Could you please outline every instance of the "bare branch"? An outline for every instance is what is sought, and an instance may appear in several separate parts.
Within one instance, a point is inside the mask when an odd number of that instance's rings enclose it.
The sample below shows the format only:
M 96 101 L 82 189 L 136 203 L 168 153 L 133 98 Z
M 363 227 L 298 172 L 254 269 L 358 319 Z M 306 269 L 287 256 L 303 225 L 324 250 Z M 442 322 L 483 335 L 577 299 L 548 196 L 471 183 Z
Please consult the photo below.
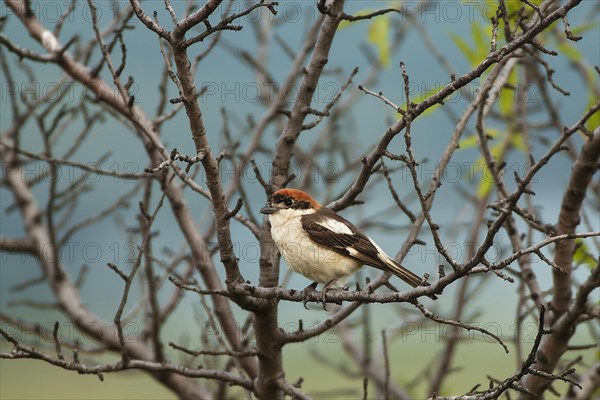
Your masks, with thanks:
M 100 375 L 104 373 L 117 372 L 132 369 L 144 370 L 154 372 L 173 372 L 179 375 L 188 377 L 221 380 L 224 380 L 232 384 L 240 386 L 248 390 L 253 390 L 253 382 L 233 374 L 218 370 L 196 369 L 185 367 L 178 365 L 164 362 L 160 363 L 135 359 L 131 359 L 127 363 L 119 362 L 115 364 L 107 364 L 87 365 L 80 363 L 76 358 L 73 362 L 58 358 L 53 358 L 31 347 L 20 344 L 12 337 L 1 328 L 0 333 L 3 337 L 14 345 L 13 350 L 8 353 L 0 353 L 0 358 L 7 359 L 37 359 L 59 367 L 66 370 L 75 371 L 81 374 Z
M 382 9 L 371 13 L 360 15 L 349 15 L 345 13 L 342 14 L 341 18 L 344 20 L 351 22 L 374 18 L 374 17 L 390 13 L 397 13 L 401 14 L 401 11 L 397 9 L 389 8 L 387 9 Z
M 502 346 L 506 353 L 509 353 L 508 347 L 503 342 L 500 337 L 482 328 L 462 323 L 463 322 L 442 318 L 437 316 L 433 313 L 425 308 L 422 304 L 417 301 L 412 302 L 421 312 L 424 316 L 436 322 L 455 326 L 460 327 L 468 331 L 475 330 L 480 332 L 492 338 L 498 342 Z

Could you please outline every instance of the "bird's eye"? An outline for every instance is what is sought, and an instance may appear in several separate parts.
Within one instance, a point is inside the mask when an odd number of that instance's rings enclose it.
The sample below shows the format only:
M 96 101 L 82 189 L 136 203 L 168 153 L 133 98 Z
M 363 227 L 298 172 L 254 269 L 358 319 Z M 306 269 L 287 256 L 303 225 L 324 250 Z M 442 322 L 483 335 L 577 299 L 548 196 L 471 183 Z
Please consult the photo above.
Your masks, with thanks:
M 292 199 L 288 198 L 287 197 L 284 202 L 286 206 L 291 206 L 293 202 Z

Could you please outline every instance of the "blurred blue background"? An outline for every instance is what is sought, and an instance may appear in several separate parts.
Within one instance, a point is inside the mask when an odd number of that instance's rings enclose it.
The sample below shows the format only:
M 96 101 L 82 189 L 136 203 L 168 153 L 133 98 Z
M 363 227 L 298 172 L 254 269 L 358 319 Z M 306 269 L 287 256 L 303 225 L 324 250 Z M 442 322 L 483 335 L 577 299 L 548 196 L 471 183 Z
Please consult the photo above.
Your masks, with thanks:
M 400 5 L 405 13 L 391 15 L 389 41 L 397 50 L 367 89 L 380 92 L 400 105 L 405 103 L 399 62 L 403 60 L 412 83 L 411 96 L 418 98 L 432 94 L 449 82 L 449 75 L 426 46 L 423 34 L 413 26 L 418 22 L 459 76 L 472 69 L 452 38 L 452 34 L 474 44 L 473 24 L 486 25 L 483 15 L 490 11 L 490 3 L 452 1 L 428 4 L 417 13 L 415 2 L 346 1 L 346 13 Z M 203 115 L 213 153 L 218 154 L 229 146 L 223 136 L 222 107 L 227 111 L 230 132 L 244 150 L 251 138 L 248 119 L 259 121 L 265 110 L 258 97 L 266 92 L 272 97 L 289 73 L 291 61 L 270 35 L 266 65 L 274 82 L 257 83 L 256 72 L 240 61 L 239 49 L 255 56 L 258 42 L 253 26 L 261 19 L 257 11 L 239 20 L 242 32 L 225 31 L 215 49 L 199 64 L 196 79 Z M 340 100 L 356 95 L 357 102 L 337 124 L 350 160 L 367 155 L 397 115 L 379 100 L 359 92 L 357 85 L 364 83 L 379 49 L 367 40 L 371 21 L 360 21 L 338 30 L 325 72 L 317 88 L 312 108 L 323 109 L 356 66 L 360 70 Z M 122 283 L 105 265 L 111 261 L 127 271 L 135 254 L 137 236 L 132 240 L 123 228 L 135 226 L 142 189 L 128 196 L 130 207 L 76 234 L 60 257 L 74 280 L 84 264 L 90 270 L 81 292 L 84 302 L 94 313 L 111 322 L 121 297 Z M 164 398 L 172 395 L 142 373 L 110 374 L 102 384 L 94 377 L 71 374 L 34 361 L 0 361 L 1 398 L 77 398 L 94 392 L 94 397 Z M 479 155 L 477 148 L 456 151 L 431 211 L 452 257 L 464 261 L 468 245 L 466 233 L 474 212 L 458 188 L 475 194 L 480 178 L 469 174 Z M 33 337 L 43 347 L 54 321 L 59 321 L 64 332 L 93 347 L 76 333 L 69 331 L 67 318 L 56 310 L 35 310 L 12 303 L 24 299 L 52 303 L 52 294 L 44 283 L 16 293 L 10 287 L 40 275 L 40 269 L 33 257 L 0 253 L 0 312 L 47 328 L 47 337 Z M 413 150 L 420 161 L 419 180 L 427 184 L 460 115 L 483 81 L 478 79 L 433 111 L 417 119 L 412 126 Z M 149 165 L 143 146 L 129 127 L 106 114 L 106 122 L 95 126 L 73 160 L 90 163 L 108 153 L 100 168 L 140 173 Z M 134 17 L 124 35 L 127 48 L 127 66 L 123 76 L 133 76 L 136 103 L 152 118 L 158 105 L 158 87 L 164 64 L 157 38 Z M 353 207 L 342 212 L 345 217 L 368 227 L 368 232 L 389 254 L 395 254 L 406 237 L 410 222 L 394 205 L 384 181 L 379 181 L 358 197 L 369 205 Z M 458 359 L 462 368 L 445 390 L 466 391 L 476 383 L 485 383 L 487 373 L 499 378 L 515 371 L 514 357 L 481 335 L 466 334 Z M 48 92 L 61 80 L 62 73 L 56 65 L 18 61 L 17 56 L 2 49 L 14 77 L 11 83 L 3 73 L 0 128 L 3 132 L 13 124 L 9 93 L 15 89 L 31 98 Z M 486 285 L 466 314 L 475 323 L 506 337 L 514 336 L 515 286 L 499 279 L 477 280 L 475 286 Z M 423 333 L 400 333 L 391 341 L 392 378 L 400 384 L 412 380 L 443 343 L 447 328 L 431 324 Z M 76 168 L 61 166 L 60 187 L 66 187 L 84 174 L 94 190 L 82 195 L 72 218 L 77 222 L 102 210 L 136 187 L 138 182 L 86 173 Z M 322 153 L 316 158 L 319 168 L 306 169 L 295 159 L 291 170 L 298 176 L 291 186 L 310 176 L 316 199 L 325 204 L 343 193 L 356 175 L 339 154 L 333 159 Z M 304 389 L 328 399 L 327 388 L 349 385 L 358 390 L 362 381 L 330 375 L 330 370 L 310 358 L 304 343 L 285 347 L 287 378 L 305 377 Z M 563 124 L 572 125 L 582 116 L 588 106 L 590 89 L 564 53 L 556 57 L 543 56 L 556 71 L 553 79 L 572 93 L 567 98 L 552 90 Z M 558 155 L 536 176 L 534 204 L 545 222 L 555 223 L 572 162 L 566 155 Z M 314 2 L 282 2 L 275 17 L 260 9 L 272 28 L 295 52 L 302 47 L 307 30 L 318 16 Z M 196 298 L 189 293 L 163 331 L 164 342 L 188 343 L 191 348 L 199 348 L 204 318 Z M 586 65 L 600 65 L 598 3 L 586 0 L 568 16 L 573 27 L 591 24 L 579 42 L 568 44 L 584 55 Z M 255 284 L 258 276 L 258 242 L 242 225 L 232 222 L 232 233 L 243 276 Z M 154 226 L 159 233 L 153 244 L 160 259 L 168 259 L 164 249 L 174 253 L 185 250 L 185 243 L 167 205 L 160 212 Z M 167 149 L 191 155 L 195 152 L 185 113 L 181 111 L 163 126 L 161 135 Z M 438 265 L 444 263 L 426 229 L 419 236 L 427 245 L 414 247 L 404 262 L 411 270 L 436 276 Z M 374 347 L 381 349 L 379 331 L 383 328 L 400 327 L 412 308 L 390 304 L 369 306 L 374 322 Z M 301 305 L 281 302 L 280 323 L 284 329 L 294 329 L 301 317 L 306 327 L 327 317 L 318 307 L 307 312 Z M 87 3 L 80 2 L 71 19 L 67 20 L 59 39 L 63 44 L 76 33 L 86 40 L 94 37 Z M 4 211 L 14 202 L 9 190 L 0 187 L 1 212 L 0 235 L 19 238 L 25 235 L 20 213 Z M 0 3 L 0 13 L 9 17 L 2 33 L 20 46 L 43 54 L 43 48 L 33 41 L 5 3 Z M 316 338 L 309 346 L 338 362 L 347 362 L 335 331 Z M 419 210 L 409 172 L 398 168 L 392 174 L 394 185 L 414 213 Z M 189 190 L 186 195 L 200 230 L 210 224 L 213 212 L 207 201 Z M 52 28 L 67 2 L 31 2 L 43 25 Z M 249 166 L 242 175 L 255 217 L 266 196 Z M 21 147 L 31 152 L 44 151 L 38 127 L 30 121 L 21 132 Z M 73 120 L 56 142 L 57 155 L 69 148 L 84 124 L 80 118 Z M 106 26 L 128 2 L 95 2 L 101 26 Z M 297 153 L 309 152 L 326 123 L 301 135 Z M 527 168 L 527 156 L 515 150 L 508 155 L 506 167 L 522 174 Z M 144 1 L 143 6 L 149 15 L 156 9 L 160 22 L 170 29 L 171 24 L 162 1 Z M 439 314 L 450 316 L 455 292 L 451 286 L 437 304 Z M 508 242 L 501 231 L 489 260 L 496 261 L 509 253 Z M 34 160 L 23 170 L 25 180 L 41 174 L 48 164 Z M 548 266 L 537 260 L 535 269 L 544 290 L 551 284 Z M 263 145 L 272 149 L 280 131 L 280 124 L 271 124 L 264 136 Z M 59 90 L 68 90 L 66 103 L 77 103 L 84 89 L 77 83 Z M 527 88 L 530 109 L 543 106 L 538 88 Z M 38 203 L 42 208 L 47 200 L 48 182 L 35 186 Z M 401 134 L 388 147 L 392 153 L 403 154 L 406 148 Z M 269 159 L 266 153 L 255 157 L 264 177 L 269 175 Z M 233 164 L 224 162 L 222 178 L 226 186 L 233 177 Z M 310 282 L 298 275 L 292 276 L 288 286 L 302 289 Z M 550 128 L 535 133 L 553 142 L 558 133 Z M 208 46 L 207 40 L 190 48 L 190 57 L 199 54 Z M 173 286 L 166 281 L 160 300 L 166 300 Z M 35 73 L 35 86 L 28 81 L 25 64 Z M 464 132 L 463 139 L 475 133 L 473 120 Z M 133 308 L 141 293 L 138 287 L 127 308 Z M 407 29 L 396 44 L 394 35 L 402 25 Z M 535 325 L 526 325 L 525 339 L 535 333 Z M 539 144 L 532 151 L 537 160 L 545 149 Z M 173 2 L 179 16 L 184 10 L 184 2 Z M 169 97 L 177 97 L 177 89 L 169 81 Z M 574 136 L 574 147 L 579 149 L 584 140 Z M 246 2 L 234 2 L 233 10 L 248 6 Z M 598 209 L 590 214 L 598 229 Z M 2 323 L 6 331 L 15 330 L 14 324 Z M 557 42 L 548 37 L 546 45 L 551 49 Z M 587 276 L 583 269 L 575 275 L 579 280 Z M 236 309 L 241 325 L 245 314 Z M 377 272 L 365 270 L 364 275 L 377 276 Z M 593 77 L 597 97 L 599 79 Z M 589 340 L 586 332 L 581 332 L 581 341 Z M 112 82 L 104 69 L 101 76 Z M 383 222 L 389 229 L 373 226 Z M 547 116 L 538 110 L 540 121 Z M 119 60 L 118 49 L 112 55 Z M 100 59 L 98 50 L 92 59 Z

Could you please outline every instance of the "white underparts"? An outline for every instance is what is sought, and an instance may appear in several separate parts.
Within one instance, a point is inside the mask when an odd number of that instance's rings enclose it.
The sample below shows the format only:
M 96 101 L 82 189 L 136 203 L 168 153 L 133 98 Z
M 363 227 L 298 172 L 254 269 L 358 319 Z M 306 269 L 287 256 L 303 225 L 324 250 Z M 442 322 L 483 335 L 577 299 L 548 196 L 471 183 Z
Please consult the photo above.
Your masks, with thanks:
M 350 275 L 362 266 L 362 262 L 342 255 L 334 251 L 319 245 L 310 239 L 301 224 L 301 216 L 316 212 L 314 209 L 305 210 L 289 209 L 283 209 L 269 216 L 270 222 L 272 227 L 271 232 L 272 238 L 289 267 L 296 272 L 315 282 L 324 283 Z M 349 233 L 340 231 L 343 227 L 352 233 L 348 227 L 334 220 L 335 224 L 322 225 L 339 233 Z

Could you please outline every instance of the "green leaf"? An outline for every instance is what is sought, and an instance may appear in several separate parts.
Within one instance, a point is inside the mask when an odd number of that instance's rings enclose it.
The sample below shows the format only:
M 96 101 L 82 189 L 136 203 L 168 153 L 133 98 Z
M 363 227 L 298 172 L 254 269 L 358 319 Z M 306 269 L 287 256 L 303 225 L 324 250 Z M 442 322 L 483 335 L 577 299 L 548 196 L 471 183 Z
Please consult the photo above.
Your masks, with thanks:
M 451 39 L 469 62 L 471 65 L 475 63 L 476 59 L 476 57 L 472 50 L 470 48 L 468 43 L 461 37 L 455 34 L 451 34 L 450 37 Z
M 500 92 L 499 101 L 498 99 L 499 110 L 502 115 L 506 117 L 515 114 L 515 92 L 510 89 L 503 88 Z
M 384 14 L 374 19 L 368 30 L 367 40 L 378 48 L 379 62 L 385 67 L 388 67 L 390 63 L 390 42 L 389 38 L 390 26 L 390 14 Z
M 485 198 L 488 195 L 492 188 L 495 181 L 494 177 L 489 173 L 484 173 L 482 177 L 478 186 L 477 195 L 478 198 L 481 199 Z
M 572 31 L 573 35 L 577 36 L 582 34 L 588 31 L 596 28 L 600 26 L 600 23 L 596 22 L 592 23 L 582 24 L 582 25 L 572 28 L 571 32 Z
M 481 166 L 481 177 L 477 192 L 477 197 L 480 199 L 487 197 L 493 187 L 495 181 L 494 177 L 492 173 L 488 168 L 486 163 L 482 156 L 477 160 L 477 164 Z M 496 163 L 500 162 L 504 156 L 505 148 L 504 141 L 500 141 L 493 146 L 490 150 L 492 157 Z
M 470 136 L 460 140 L 459 143 L 459 147 L 462 149 L 467 149 L 475 147 L 479 145 L 479 139 L 478 135 L 474 134 Z
M 510 141 L 513 147 L 519 151 L 523 153 L 527 153 L 527 148 L 524 141 L 523 136 L 520 132 L 516 132 L 514 131 L 510 133 Z
M 573 61 L 579 61 L 583 59 L 583 55 L 582 54 L 575 46 L 567 44 L 568 43 L 559 43 L 558 42 L 557 47 L 558 52 L 564 55 L 568 58 Z
M 470 136 L 459 141 L 459 147 L 462 149 L 466 149 L 475 147 L 479 145 L 479 137 L 476 133 Z M 500 135 L 501 132 L 499 130 L 492 128 L 488 128 L 485 133 L 491 138 L 495 138 Z M 485 164 L 482 157 L 481 162 Z
M 588 130 L 592 132 L 596 130 L 600 125 L 600 111 L 596 111 L 595 113 L 591 115 L 589 119 L 587 120 L 585 125 Z M 587 105 L 588 110 L 589 109 L 595 105 L 597 101 L 594 95 L 591 95 Z
M 578 264 L 586 265 L 590 270 L 594 269 L 597 265 L 597 261 L 592 255 L 587 245 L 583 239 L 579 238 L 575 240 L 576 250 L 573 256 L 573 261 Z
M 524 3 L 520 0 L 507 0 L 505 2 L 507 10 L 512 20 L 516 20 L 518 13 L 519 9 L 524 8 L 524 15 L 530 15 L 535 11 L 528 5 Z M 534 4 L 539 6 L 543 0 L 530 0 L 530 3 Z M 490 4 L 497 5 L 497 0 L 487 0 L 487 3 Z
M 500 92 L 498 103 L 500 113 L 504 116 L 509 116 L 514 115 L 515 111 L 515 94 L 514 90 L 507 88 L 502 88 Z M 514 87 L 517 85 L 517 77 L 516 68 L 513 68 L 511 71 L 507 80 L 507 83 Z
M 595 83 L 589 87 L 589 101 L 588 99 L 587 109 L 591 109 L 597 102 L 597 95 L 595 91 L 597 85 L 596 81 L 597 77 L 593 73 L 591 68 L 588 75 L 588 80 Z M 600 127 L 600 111 L 596 111 L 595 113 L 591 115 L 589 119 L 587 120 L 585 125 L 588 130 L 592 132 L 596 130 L 596 129 Z
M 488 136 L 492 138 L 497 138 L 499 135 L 500 137 L 501 132 L 500 130 L 493 128 L 487 128 L 485 132 L 487 135 Z M 493 148 L 491 149 L 492 153 L 493 153 Z
M 517 0 L 509 0 L 505 2 L 507 11 L 511 14 L 517 12 L 524 4 Z M 487 0 L 488 3 L 493 3 L 493 0 Z
M 487 38 L 491 37 L 491 29 L 490 34 L 486 36 L 486 29 L 482 27 L 479 23 L 472 23 L 471 26 L 471 34 L 474 41 L 475 47 L 475 53 L 479 55 L 484 54 L 484 59 L 487 54 L 489 50 L 489 43 L 483 38 Z
M 467 41 L 458 35 L 450 34 L 451 39 L 469 62 L 471 66 L 476 66 L 488 55 L 490 47 L 489 40 L 487 39 L 491 38 L 491 24 L 485 27 L 478 23 L 476 22 L 471 24 L 471 37 L 473 38 L 474 44 L 473 49 Z

